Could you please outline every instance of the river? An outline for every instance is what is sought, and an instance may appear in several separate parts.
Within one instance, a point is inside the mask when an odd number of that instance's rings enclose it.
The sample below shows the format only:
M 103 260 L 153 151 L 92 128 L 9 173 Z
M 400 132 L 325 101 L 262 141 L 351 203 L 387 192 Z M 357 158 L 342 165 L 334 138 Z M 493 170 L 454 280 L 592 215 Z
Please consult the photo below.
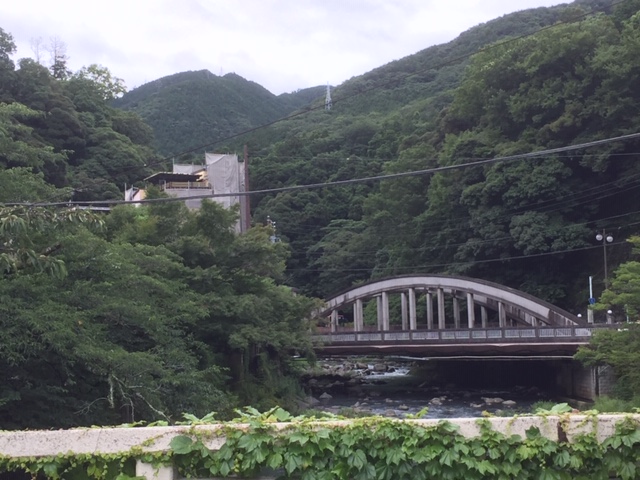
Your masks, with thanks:
M 420 363 L 413 361 L 371 359 L 365 363 L 361 360 L 345 358 L 334 360 L 321 360 L 325 375 L 317 375 L 307 383 L 308 392 L 320 403 L 313 405 L 314 409 L 347 416 L 360 415 L 380 415 L 400 418 L 415 414 L 428 407 L 422 418 L 459 418 L 480 417 L 484 414 L 505 415 L 531 412 L 533 404 L 537 402 L 554 402 L 554 396 L 537 387 L 516 385 L 482 388 L 473 388 L 433 381 L 428 370 L 423 369 Z

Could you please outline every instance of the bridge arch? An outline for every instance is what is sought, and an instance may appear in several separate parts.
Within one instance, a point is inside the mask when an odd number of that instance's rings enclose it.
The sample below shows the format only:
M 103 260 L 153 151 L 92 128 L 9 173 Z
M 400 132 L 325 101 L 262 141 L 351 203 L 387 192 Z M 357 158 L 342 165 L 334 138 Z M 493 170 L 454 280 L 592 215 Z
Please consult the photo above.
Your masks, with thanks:
M 584 324 L 584 320 L 552 304 L 527 293 L 489 281 L 460 276 L 436 275 L 402 275 L 373 281 L 347 289 L 329 298 L 324 306 L 318 313 L 319 318 L 330 316 L 331 331 L 335 331 L 338 324 L 338 311 L 353 307 L 354 331 L 364 331 L 363 310 L 363 302 L 375 298 L 377 302 L 378 330 L 385 331 L 390 330 L 389 294 L 399 294 L 401 298 L 403 330 L 413 330 L 417 329 L 416 306 L 416 296 L 423 293 L 426 303 L 427 329 L 446 329 L 445 306 L 445 296 L 451 297 L 454 328 L 462 328 L 461 312 L 463 302 L 466 312 L 466 328 L 472 329 L 477 326 L 487 327 L 488 311 L 496 311 L 500 328 L 508 324 L 526 326 L 572 326 Z M 476 321 L 477 309 L 480 314 L 480 320 Z

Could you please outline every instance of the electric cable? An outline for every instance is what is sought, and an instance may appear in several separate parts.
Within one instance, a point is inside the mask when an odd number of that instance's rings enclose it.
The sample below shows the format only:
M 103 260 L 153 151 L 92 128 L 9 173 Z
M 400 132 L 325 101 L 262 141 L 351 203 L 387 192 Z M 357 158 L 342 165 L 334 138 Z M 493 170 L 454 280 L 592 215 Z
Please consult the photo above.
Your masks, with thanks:
M 510 162 L 525 159 L 529 159 L 560 152 L 572 151 L 623 141 L 640 138 L 640 132 L 621 136 L 608 138 L 574 145 L 501 157 L 496 157 L 474 162 L 440 166 L 422 170 L 382 175 L 352 179 L 275 188 L 242 192 L 217 193 L 189 196 L 189 200 L 239 196 L 246 196 L 271 193 L 276 193 L 323 188 L 341 185 L 346 185 L 373 182 L 375 181 L 424 175 L 501 162 Z M 137 204 L 183 202 L 187 198 L 171 197 L 165 198 L 146 199 L 133 202 L 125 200 L 100 200 L 77 202 L 40 202 L 30 203 L 24 202 L 4 203 L 8 206 L 34 206 L 45 207 L 83 205 L 102 205 Z

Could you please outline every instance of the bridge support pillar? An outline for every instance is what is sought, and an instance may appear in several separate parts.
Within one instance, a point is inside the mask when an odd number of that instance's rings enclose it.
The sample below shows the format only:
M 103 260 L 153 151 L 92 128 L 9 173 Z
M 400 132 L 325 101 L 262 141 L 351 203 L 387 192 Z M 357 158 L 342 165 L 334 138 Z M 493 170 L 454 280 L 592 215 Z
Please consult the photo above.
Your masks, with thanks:
M 383 317 L 382 313 L 383 309 L 382 304 L 382 299 L 381 295 L 376 297 L 377 305 L 377 328 L 379 331 L 383 330 Z
M 425 295 L 426 297 L 426 305 L 427 325 L 427 329 L 432 331 L 434 327 L 433 304 L 433 296 L 431 291 L 427 290 Z
M 454 324 L 454 328 L 456 329 L 460 329 L 461 327 L 460 303 L 460 299 L 456 296 L 456 292 L 454 292 L 453 295 L 453 308 Z
M 359 332 L 363 330 L 364 323 L 363 320 L 363 304 L 362 299 L 357 299 L 354 304 L 353 310 L 354 316 L 354 332 Z
M 410 288 L 408 292 L 409 298 L 409 330 L 417 330 L 416 311 L 416 297 L 414 288 Z
M 481 320 L 482 328 L 487 328 L 488 326 L 488 315 L 487 310 L 485 306 L 481 306 Z
M 334 309 L 331 313 L 330 326 L 330 331 L 332 332 L 336 332 L 338 324 L 338 311 Z
M 506 311 L 504 302 L 498 302 L 499 327 L 504 329 L 507 325 L 506 324 Z
M 437 288 L 437 296 L 438 318 L 438 329 L 445 329 L 445 311 L 444 294 L 444 290 L 441 288 Z
M 468 292 L 466 295 L 467 311 L 468 328 L 473 329 L 475 325 L 475 308 L 473 294 Z
M 408 329 L 408 320 L 407 295 L 405 292 L 401 292 L 401 325 L 402 331 L 404 331 Z
M 382 330 L 387 331 L 390 329 L 389 314 L 389 307 L 388 292 L 381 292 L 382 320 Z

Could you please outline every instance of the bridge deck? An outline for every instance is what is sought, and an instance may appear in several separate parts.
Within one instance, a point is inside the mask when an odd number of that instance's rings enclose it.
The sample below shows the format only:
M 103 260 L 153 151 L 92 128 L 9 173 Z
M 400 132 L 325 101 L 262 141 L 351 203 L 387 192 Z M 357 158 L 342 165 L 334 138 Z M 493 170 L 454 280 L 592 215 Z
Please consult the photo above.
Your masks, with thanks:
M 569 356 L 575 354 L 579 346 L 588 343 L 594 331 L 615 326 L 609 325 L 601 326 L 583 326 L 473 329 L 419 330 L 400 331 L 330 332 L 315 334 L 314 338 L 318 341 L 316 351 L 323 354 L 361 354 L 449 356 Z

